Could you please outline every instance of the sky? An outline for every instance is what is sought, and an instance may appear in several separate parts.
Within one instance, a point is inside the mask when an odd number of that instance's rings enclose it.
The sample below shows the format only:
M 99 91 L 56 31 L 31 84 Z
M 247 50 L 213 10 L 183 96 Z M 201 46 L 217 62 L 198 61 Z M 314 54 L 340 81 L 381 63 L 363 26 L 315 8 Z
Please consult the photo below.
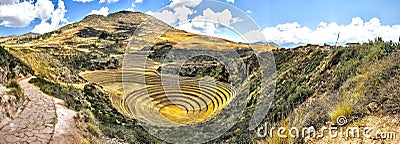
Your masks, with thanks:
M 339 34 L 339 43 L 356 42 L 365 42 L 378 36 L 386 40 L 399 41 L 400 31 L 400 1 L 396 0 L 302 0 L 220 0 L 216 1 L 196 0 L 169 0 L 0 0 L 0 36 L 18 35 L 30 32 L 41 33 L 49 32 L 67 24 L 79 21 L 89 14 L 96 14 L 105 15 L 123 10 L 136 11 L 149 14 L 177 28 L 192 32 L 221 37 L 235 41 L 249 42 L 264 41 L 274 42 L 284 47 L 292 47 L 309 43 L 316 44 L 321 44 L 325 43 L 332 44 L 336 42 Z

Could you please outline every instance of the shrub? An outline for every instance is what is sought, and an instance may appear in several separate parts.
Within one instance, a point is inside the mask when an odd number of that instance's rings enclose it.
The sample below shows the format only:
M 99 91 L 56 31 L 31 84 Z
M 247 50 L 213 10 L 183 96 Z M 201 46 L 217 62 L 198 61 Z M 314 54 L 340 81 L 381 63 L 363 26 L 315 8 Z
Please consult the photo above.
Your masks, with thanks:
M 337 118 L 340 116 L 345 116 L 347 118 L 350 116 L 351 112 L 351 107 L 349 103 L 350 102 L 345 101 L 341 103 L 339 103 L 337 104 L 335 109 L 329 113 L 330 117 L 332 122 L 336 122 Z
M 88 129 L 90 133 L 91 133 L 96 137 L 100 137 L 102 134 L 100 129 L 99 128 L 99 127 L 92 123 L 87 123 Z
M 314 90 L 313 89 L 305 88 L 301 88 L 300 90 L 296 91 L 296 93 L 288 98 L 287 102 L 290 104 L 294 104 L 297 105 L 303 102 L 304 101 L 314 93 Z
M 23 91 L 22 87 L 21 87 L 16 79 L 11 79 L 13 80 L 8 81 L 5 86 L 10 89 L 11 92 L 16 96 L 17 96 L 18 99 L 22 99 L 24 97 L 23 92 Z
M 90 142 L 86 139 L 82 139 L 80 142 L 80 144 L 90 144 Z
M 8 81 L 5 86 L 8 88 L 16 88 L 20 87 L 20 86 L 17 80 L 15 79 L 11 79 L 13 80 Z
M 110 35 L 108 33 L 104 32 L 102 32 L 99 37 L 99 39 L 105 39 L 103 40 L 108 39 L 106 38 Z

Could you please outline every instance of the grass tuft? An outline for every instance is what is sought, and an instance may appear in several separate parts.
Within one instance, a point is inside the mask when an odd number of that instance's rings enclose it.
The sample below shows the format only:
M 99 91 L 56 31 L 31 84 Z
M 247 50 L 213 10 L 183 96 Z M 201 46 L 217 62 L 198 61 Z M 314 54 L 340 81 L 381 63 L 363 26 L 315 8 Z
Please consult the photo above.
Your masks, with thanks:
M 339 103 L 337 105 L 335 109 L 329 113 L 329 115 L 331 119 L 331 121 L 336 123 L 337 118 L 341 116 L 344 116 L 348 118 L 350 115 L 352 110 L 350 105 L 346 100 L 345 102 Z
M 11 92 L 16 96 L 17 96 L 18 100 L 21 99 L 25 98 L 24 97 L 23 91 L 21 86 L 19 84 L 17 80 L 15 79 L 11 79 L 13 80 L 8 81 L 5 86 L 10 89 Z

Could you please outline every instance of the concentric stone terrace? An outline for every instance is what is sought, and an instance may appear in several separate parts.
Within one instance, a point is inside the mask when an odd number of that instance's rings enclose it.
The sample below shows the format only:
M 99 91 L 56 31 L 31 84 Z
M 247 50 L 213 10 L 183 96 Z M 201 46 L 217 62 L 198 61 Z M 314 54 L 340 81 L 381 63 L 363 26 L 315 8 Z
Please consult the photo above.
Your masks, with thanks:
M 191 124 L 204 122 L 212 118 L 220 112 L 230 101 L 236 94 L 236 89 L 229 84 L 217 81 L 211 78 L 175 77 L 165 75 L 161 76 L 156 70 L 160 65 L 147 58 L 145 67 L 139 62 L 134 59 L 129 62 L 129 66 L 124 67 L 123 71 L 118 70 L 114 71 L 110 70 L 90 72 L 83 73 L 83 77 L 91 82 L 95 82 L 103 86 L 107 89 L 111 91 L 119 90 L 120 96 L 112 96 L 111 99 L 114 105 L 119 111 L 127 116 L 141 120 L 151 124 L 157 125 L 170 126 L 178 124 Z M 132 54 L 130 56 L 137 57 L 143 56 L 143 53 L 136 56 Z
M 205 78 L 201 79 L 195 78 L 179 78 L 179 86 L 171 81 L 168 77 L 163 77 L 163 83 L 160 75 L 146 76 L 146 84 L 144 88 L 127 93 L 125 93 L 125 105 L 128 109 L 137 119 L 141 119 L 149 122 L 166 125 L 177 123 L 182 124 L 197 123 L 205 121 L 222 110 L 236 92 L 234 88 L 228 84 L 216 81 L 210 78 Z

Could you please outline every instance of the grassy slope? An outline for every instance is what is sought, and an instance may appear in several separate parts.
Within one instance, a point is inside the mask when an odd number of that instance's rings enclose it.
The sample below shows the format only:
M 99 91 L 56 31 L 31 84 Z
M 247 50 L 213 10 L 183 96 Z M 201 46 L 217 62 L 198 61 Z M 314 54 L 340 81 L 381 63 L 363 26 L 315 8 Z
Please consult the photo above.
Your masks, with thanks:
M 15 57 L 6 50 L 5 51 L 4 47 L 0 46 L 0 58 L 1 62 L 0 67 L 2 70 L 2 78 L 0 81 L 0 83 L 6 83 L 8 80 L 20 78 L 33 73 L 32 69 L 28 67 L 26 63 Z
M 313 126 L 318 128 L 324 125 L 328 122 L 335 123 L 338 116 L 342 115 L 347 117 L 351 123 L 368 115 L 395 115 L 399 113 L 400 101 L 398 96 L 400 92 L 399 85 L 400 63 L 399 58 L 400 54 L 399 45 L 388 42 L 383 42 L 378 37 L 375 41 L 356 47 L 338 49 L 331 52 L 312 51 L 307 53 L 287 52 L 277 52 L 276 57 L 278 73 L 277 88 L 277 95 L 278 99 L 272 109 L 272 116 L 268 120 L 272 123 L 283 126 L 294 126 L 298 127 Z M 290 139 L 278 139 L 282 142 L 290 142 Z M 376 108 L 370 109 L 371 104 L 377 105 Z M 271 138 L 266 141 L 277 140 L 276 138 Z M 292 55 L 293 58 L 288 59 L 287 55 Z M 293 141 L 299 141 L 299 139 Z

